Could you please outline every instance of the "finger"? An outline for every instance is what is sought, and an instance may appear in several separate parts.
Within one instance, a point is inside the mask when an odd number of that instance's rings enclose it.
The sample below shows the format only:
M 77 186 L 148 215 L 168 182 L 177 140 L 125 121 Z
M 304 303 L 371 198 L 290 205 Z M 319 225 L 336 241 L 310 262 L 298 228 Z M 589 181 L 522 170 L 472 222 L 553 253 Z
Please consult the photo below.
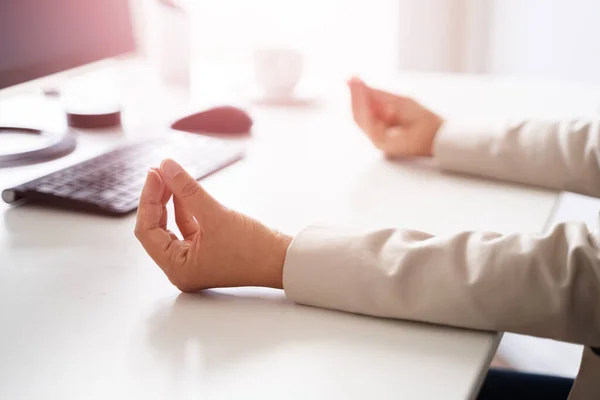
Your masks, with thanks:
M 405 96 L 395 94 L 374 88 L 369 88 L 369 93 L 380 101 L 386 103 L 388 122 L 390 124 L 401 124 L 409 122 L 420 116 L 423 111 L 428 111 L 425 107 L 413 99 Z
M 161 188 L 160 202 L 162 209 L 162 213 L 159 225 L 160 228 L 167 230 L 167 224 L 168 216 L 167 212 L 166 205 L 171 197 L 172 196 L 172 192 L 169 187 L 165 184 L 164 180 L 160 174 L 160 170 L 156 168 L 152 168 L 152 170 L 156 171 L 160 180 Z
M 348 83 L 350 90 L 352 111 L 354 119 L 358 126 L 364 130 L 368 124 L 368 119 L 371 118 L 370 113 L 369 106 L 364 97 L 364 93 L 361 89 L 362 85 L 362 81 L 361 81 L 356 78 L 352 78 Z
M 387 103 L 391 103 L 404 102 L 407 98 L 407 97 L 400 95 L 369 86 L 366 86 L 371 95 L 377 99 L 383 102 Z
M 161 202 L 162 210 L 162 214 L 159 226 L 166 231 L 170 236 L 174 240 L 178 240 L 178 237 L 171 231 L 167 229 L 168 214 L 166 206 L 169 200 L 172 196 L 172 192 L 170 188 L 166 184 L 160 173 L 160 169 L 156 168 L 151 168 L 157 172 L 161 180 L 162 190 Z
M 375 145 L 377 147 L 382 150 L 386 150 L 387 142 L 387 138 L 385 134 L 385 130 L 387 127 L 387 122 L 382 119 L 377 118 L 373 120 L 371 125 L 367 133 L 370 138 Z
M 396 107 L 394 104 L 387 103 L 381 108 L 383 108 L 382 115 L 383 113 L 382 118 L 389 124 L 393 124 L 398 123 L 396 116 L 397 112 Z
M 160 175 L 154 170 L 149 170 L 140 197 L 140 203 L 138 209 L 136 224 L 136 228 L 144 230 L 159 228 L 161 224 L 162 213 L 162 200 L 164 188 Z
M 394 124 L 400 123 L 408 105 L 408 98 L 400 95 L 395 94 L 371 87 L 367 87 L 367 90 L 370 96 L 376 101 L 382 105 L 382 118 L 386 119 L 387 123 Z
M 180 199 L 176 197 L 174 200 L 175 217 L 176 223 L 184 239 L 188 240 L 194 236 L 199 230 L 199 225 L 194 217 L 185 207 Z
M 373 114 L 372 109 L 366 89 L 367 89 L 366 85 L 361 81 L 350 81 L 349 84 L 351 88 L 353 113 L 357 123 L 376 145 L 380 143 L 383 137 L 383 131 L 385 127 L 384 121 L 380 120 Z
M 161 173 L 164 178 L 166 183 L 172 191 L 174 196 L 180 200 L 185 209 L 189 212 L 202 224 L 204 219 L 216 211 L 220 208 L 220 204 L 207 193 L 196 180 L 177 163 L 170 159 L 166 159 L 161 164 Z
M 386 120 L 386 108 L 389 104 L 387 102 L 376 96 L 374 94 L 370 87 L 363 83 L 363 91 L 368 104 L 374 119 L 381 119 Z
M 160 176 L 155 170 L 149 170 L 141 195 L 138 210 L 135 231 L 136 236 L 146 251 L 159 266 L 164 269 L 168 266 L 170 258 L 170 252 L 176 247 L 172 246 L 174 239 L 166 230 L 161 227 L 162 219 L 164 214 L 162 201 L 164 192 L 161 188 L 162 185 Z
M 382 104 L 372 98 L 369 92 L 368 86 L 363 83 L 360 86 L 359 91 L 362 92 L 362 96 L 366 105 L 365 108 L 368 109 L 369 117 L 365 125 L 364 129 L 369 137 L 377 147 L 381 148 L 384 144 L 385 137 L 384 132 L 388 122 L 382 117 Z
M 372 111 L 386 111 L 384 106 L 388 105 L 393 104 L 399 101 L 404 101 L 405 97 L 389 92 L 378 89 L 368 85 L 358 77 L 352 77 L 348 82 L 349 86 L 355 85 L 358 86 L 362 86 L 365 90 L 366 95 L 368 100 L 371 104 Z
M 362 79 L 357 76 L 352 76 L 348 81 L 349 86 L 351 84 L 352 84 L 359 83 L 357 84 L 364 83 L 362 80 Z

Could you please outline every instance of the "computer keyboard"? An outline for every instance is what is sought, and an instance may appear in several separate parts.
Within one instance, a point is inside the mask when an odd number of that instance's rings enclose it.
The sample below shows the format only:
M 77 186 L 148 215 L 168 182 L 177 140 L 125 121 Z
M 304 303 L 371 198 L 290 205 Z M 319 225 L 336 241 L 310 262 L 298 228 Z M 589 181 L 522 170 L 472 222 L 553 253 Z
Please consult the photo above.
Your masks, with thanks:
M 171 158 L 179 162 L 195 179 L 200 179 L 242 158 L 244 145 L 237 141 L 223 140 L 195 134 L 172 132 L 163 138 L 132 144 L 122 147 L 88 160 L 15 187 L 2 191 L 2 197 L 5 202 L 12 203 L 21 200 L 30 200 L 40 203 L 114 216 L 124 215 L 136 210 L 140 194 L 149 168 L 159 165 L 164 158 Z

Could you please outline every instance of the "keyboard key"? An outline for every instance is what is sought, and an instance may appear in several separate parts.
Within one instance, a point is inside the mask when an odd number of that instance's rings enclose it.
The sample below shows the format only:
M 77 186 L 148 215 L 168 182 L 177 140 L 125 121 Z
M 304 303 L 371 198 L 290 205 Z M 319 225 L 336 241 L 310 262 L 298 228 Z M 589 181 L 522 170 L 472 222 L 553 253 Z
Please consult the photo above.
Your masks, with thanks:
M 70 181 L 61 177 L 52 177 L 52 178 L 46 181 L 46 182 L 51 184 L 57 187 L 60 186 L 64 185 L 70 182 Z
M 36 190 L 42 193 L 53 193 L 56 189 L 57 187 L 54 185 L 47 183 L 42 183 L 35 188 Z
M 75 191 L 70 194 L 69 197 L 73 199 L 79 200 L 83 200 L 89 197 L 90 197 L 98 192 L 97 190 L 89 188 L 83 188 Z
M 116 210 L 120 210 L 125 211 L 133 209 L 137 207 L 138 201 L 136 200 L 120 200 L 122 199 L 116 200 L 114 199 L 110 201 L 110 207 Z
M 55 196 L 69 198 L 72 197 L 69 195 L 73 192 L 73 188 L 67 186 L 64 186 L 62 187 L 57 188 L 51 193 L 54 194 Z
M 107 189 L 111 187 L 111 185 L 109 182 L 101 180 L 102 181 L 93 182 L 89 187 L 94 189 L 101 190 Z
M 101 191 L 87 198 L 87 202 L 88 201 L 95 204 L 104 204 L 108 202 L 112 199 L 117 197 L 119 195 L 119 191 L 112 189 L 111 190 L 107 190 Z

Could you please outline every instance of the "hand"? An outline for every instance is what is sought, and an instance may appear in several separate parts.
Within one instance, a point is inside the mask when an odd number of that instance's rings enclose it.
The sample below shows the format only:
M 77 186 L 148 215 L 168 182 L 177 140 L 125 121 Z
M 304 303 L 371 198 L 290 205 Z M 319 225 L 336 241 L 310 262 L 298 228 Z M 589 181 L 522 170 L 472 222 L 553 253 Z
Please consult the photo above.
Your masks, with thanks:
M 361 129 L 365 132 L 376 147 L 383 151 L 387 157 L 413 157 L 417 156 L 432 157 L 434 139 L 443 122 L 442 118 L 412 99 L 396 95 L 369 87 L 364 82 L 357 78 L 353 78 L 348 83 L 350 89 L 352 101 L 352 110 L 354 119 Z
M 188 292 L 217 287 L 248 286 L 260 286 L 282 288 L 282 273 L 285 257 L 291 238 L 270 229 L 252 218 L 224 207 L 213 198 L 178 164 L 172 160 L 164 160 L 159 170 L 153 169 L 149 171 L 140 199 L 135 234 L 147 252 L 161 268 L 173 284 L 182 291 Z M 167 229 L 167 215 L 166 204 L 173 195 L 176 223 L 183 237 L 179 239 L 176 235 Z

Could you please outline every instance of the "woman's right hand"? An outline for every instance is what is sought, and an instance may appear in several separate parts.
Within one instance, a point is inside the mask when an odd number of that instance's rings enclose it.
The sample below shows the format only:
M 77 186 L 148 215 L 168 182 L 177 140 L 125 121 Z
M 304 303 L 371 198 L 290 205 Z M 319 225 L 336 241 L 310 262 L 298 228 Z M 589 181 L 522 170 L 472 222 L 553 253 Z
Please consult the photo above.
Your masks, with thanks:
M 435 137 L 443 122 L 441 117 L 412 99 L 369 87 L 361 80 L 353 77 L 348 83 L 350 89 L 352 102 L 352 109 L 354 120 L 367 135 L 375 146 L 384 152 L 387 157 L 395 158 L 404 157 L 431 157 L 433 153 L 433 146 Z
M 188 292 L 217 287 L 258 286 L 283 288 L 283 266 L 287 250 L 292 238 L 275 231 L 247 216 L 225 207 L 206 192 L 198 182 L 175 161 L 167 159 L 161 165 L 160 170 L 150 169 L 141 195 L 135 232 L 136 236 L 146 251 L 161 268 L 172 283 L 182 291 Z M 167 203 L 172 196 L 174 200 L 175 221 L 183 238 L 178 237 L 168 229 Z

